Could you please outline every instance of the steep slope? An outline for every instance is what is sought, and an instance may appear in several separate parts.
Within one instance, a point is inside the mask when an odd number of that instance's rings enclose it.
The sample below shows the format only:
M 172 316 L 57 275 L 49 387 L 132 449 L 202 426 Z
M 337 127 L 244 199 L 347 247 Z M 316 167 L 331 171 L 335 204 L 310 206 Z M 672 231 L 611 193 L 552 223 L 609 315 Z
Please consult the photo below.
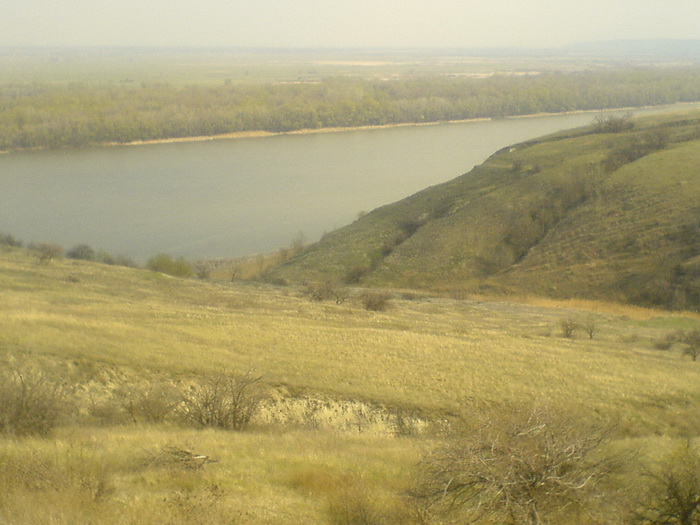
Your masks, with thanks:
M 469 173 L 372 212 L 348 226 L 331 233 L 273 273 L 275 277 L 294 281 L 331 279 L 380 286 L 545 294 L 563 297 L 582 296 L 677 307 L 700 306 L 700 112 L 686 112 L 635 120 L 617 116 L 582 129 L 561 133 L 501 150 Z

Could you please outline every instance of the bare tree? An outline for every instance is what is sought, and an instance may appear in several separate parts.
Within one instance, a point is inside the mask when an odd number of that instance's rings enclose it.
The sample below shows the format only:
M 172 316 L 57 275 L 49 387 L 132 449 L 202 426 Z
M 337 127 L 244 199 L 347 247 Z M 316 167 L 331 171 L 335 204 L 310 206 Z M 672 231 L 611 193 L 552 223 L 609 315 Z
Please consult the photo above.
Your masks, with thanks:
M 595 321 L 593 319 L 589 319 L 580 325 L 583 330 L 587 333 L 590 339 L 593 339 L 595 335 L 597 328 Z
M 576 321 L 572 319 L 562 319 L 560 322 L 560 327 L 562 332 L 562 336 L 566 338 L 572 338 L 575 331 L 582 326 Z

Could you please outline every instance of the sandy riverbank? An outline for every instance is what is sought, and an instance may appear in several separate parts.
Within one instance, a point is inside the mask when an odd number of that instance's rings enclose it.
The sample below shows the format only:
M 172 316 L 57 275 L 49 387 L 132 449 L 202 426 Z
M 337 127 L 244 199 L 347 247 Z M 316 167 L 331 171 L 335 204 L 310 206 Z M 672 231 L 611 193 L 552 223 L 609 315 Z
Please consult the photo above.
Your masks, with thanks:
M 330 133 L 384 129 L 404 127 L 429 126 L 444 124 L 457 124 L 479 122 L 485 122 L 504 119 L 522 119 L 581 114 L 592 114 L 626 112 L 631 112 L 638 110 L 696 106 L 700 104 L 696 102 L 680 103 L 663 106 L 630 107 L 605 109 L 579 110 L 551 113 L 541 113 L 522 115 L 512 115 L 501 117 L 489 117 L 429 122 L 419 122 L 396 123 L 380 125 L 372 125 L 349 127 L 333 127 L 305 129 L 281 132 L 253 131 L 237 132 L 206 136 L 183 137 L 137 141 L 122 143 L 114 142 L 98 144 L 106 146 L 122 146 L 193 142 L 227 139 L 248 138 L 254 138 L 285 135 L 297 135 L 323 133 Z

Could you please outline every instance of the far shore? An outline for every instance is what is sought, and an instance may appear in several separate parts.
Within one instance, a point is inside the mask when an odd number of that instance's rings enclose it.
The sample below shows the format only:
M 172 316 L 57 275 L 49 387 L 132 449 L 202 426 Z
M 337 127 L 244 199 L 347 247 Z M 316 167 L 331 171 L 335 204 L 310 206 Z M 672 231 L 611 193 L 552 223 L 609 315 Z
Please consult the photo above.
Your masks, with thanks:
M 584 110 L 575 110 L 563 112 L 530 114 L 522 115 L 512 115 L 501 117 L 489 117 L 428 122 L 413 122 L 345 127 L 312 128 L 280 132 L 258 131 L 243 131 L 212 135 L 179 137 L 123 142 L 105 142 L 86 145 L 83 147 L 98 146 L 104 146 L 115 147 L 180 143 L 231 139 L 258 138 L 285 135 L 298 135 L 386 129 L 403 127 L 426 126 L 445 124 L 456 124 L 478 122 L 486 122 L 495 120 L 531 118 L 580 114 L 593 114 L 617 112 L 626 112 L 647 109 L 657 109 L 692 106 L 700 105 L 699 101 L 666 105 Z M 40 151 L 47 148 L 22 148 L 14 150 L 0 150 L 0 154 L 5 154 L 15 151 Z

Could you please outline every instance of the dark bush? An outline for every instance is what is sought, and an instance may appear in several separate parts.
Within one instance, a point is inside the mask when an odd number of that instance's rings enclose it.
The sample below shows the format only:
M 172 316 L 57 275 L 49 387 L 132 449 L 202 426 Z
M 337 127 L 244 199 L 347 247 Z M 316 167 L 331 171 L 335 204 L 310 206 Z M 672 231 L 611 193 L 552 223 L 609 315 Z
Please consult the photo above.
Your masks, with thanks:
M 594 120 L 594 128 L 597 133 L 618 133 L 633 129 L 634 125 L 631 119 L 633 115 L 629 114 L 623 115 L 598 116 Z
M 66 254 L 67 258 L 75 259 L 91 261 L 95 260 L 96 254 L 95 250 L 87 244 L 79 244 L 70 249 Z
M 646 469 L 645 477 L 648 481 L 647 492 L 640 500 L 630 519 L 632 523 L 651 525 L 695 525 L 700 523 L 700 457 L 696 449 L 687 443 L 679 447 L 665 458 L 660 466 Z
M 347 271 L 344 277 L 343 281 L 347 284 L 359 284 L 363 277 L 369 273 L 370 269 L 364 266 L 359 266 L 351 268 Z
M 380 292 L 367 292 L 361 296 L 363 306 L 366 310 L 375 311 L 385 311 L 389 306 L 391 297 L 388 293 Z
M 0 245 L 15 247 L 21 247 L 23 243 L 19 240 L 15 238 L 11 235 L 0 232 Z
M 310 298 L 314 301 L 322 302 L 325 301 L 333 300 L 339 305 L 343 303 L 347 298 L 346 290 L 341 287 L 336 286 L 334 283 L 328 281 L 320 283 L 314 283 L 308 287 L 307 292 Z

